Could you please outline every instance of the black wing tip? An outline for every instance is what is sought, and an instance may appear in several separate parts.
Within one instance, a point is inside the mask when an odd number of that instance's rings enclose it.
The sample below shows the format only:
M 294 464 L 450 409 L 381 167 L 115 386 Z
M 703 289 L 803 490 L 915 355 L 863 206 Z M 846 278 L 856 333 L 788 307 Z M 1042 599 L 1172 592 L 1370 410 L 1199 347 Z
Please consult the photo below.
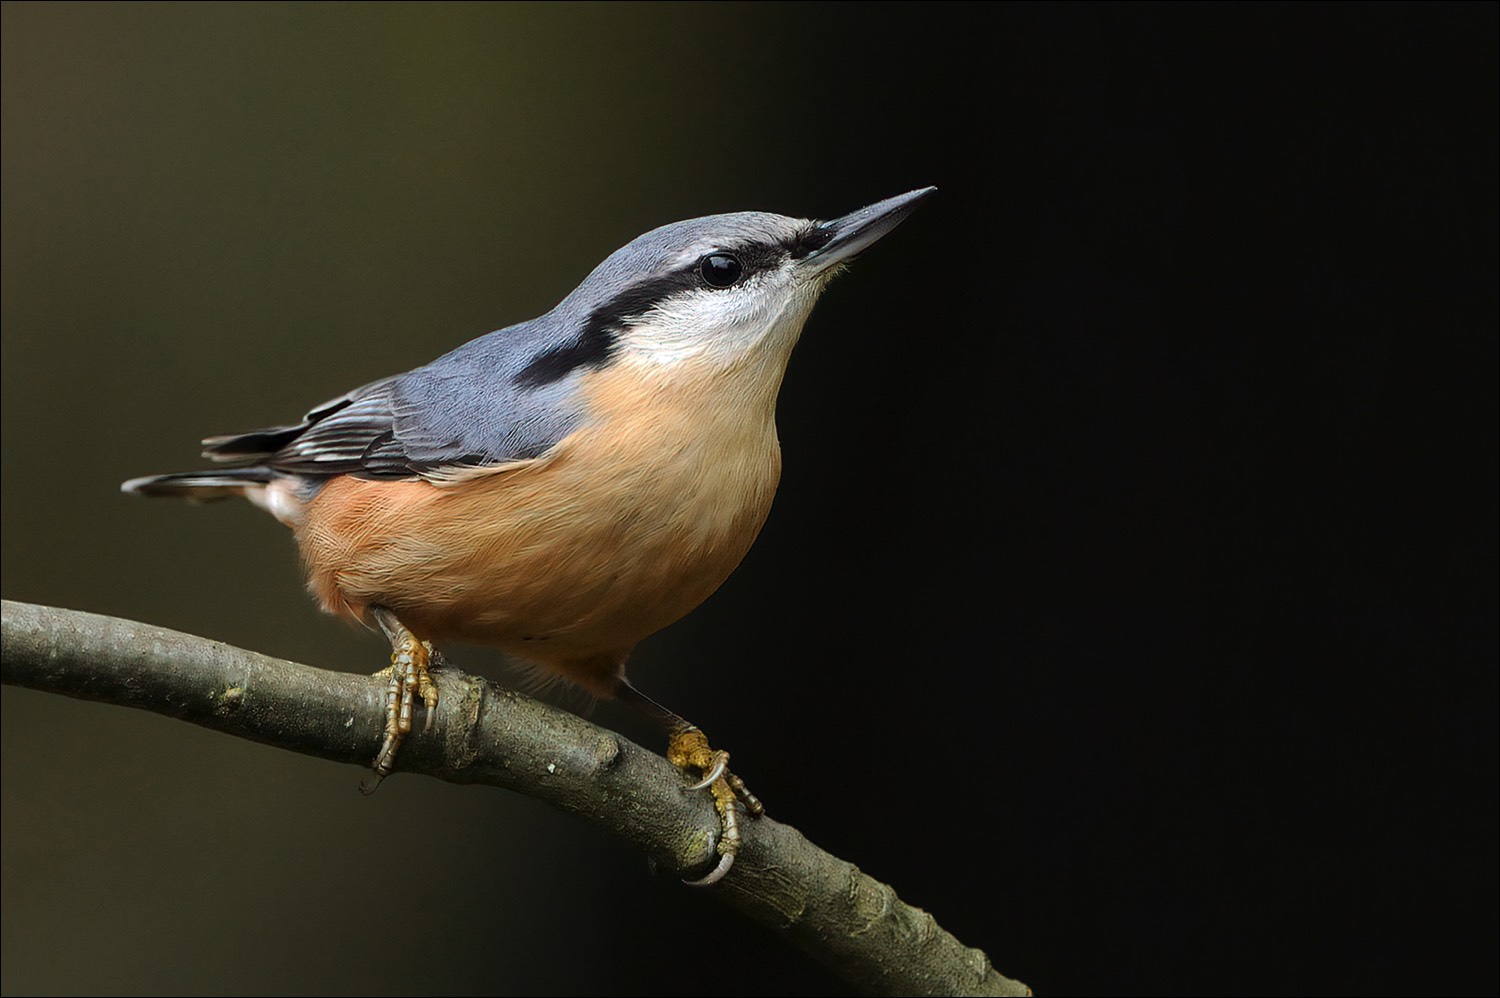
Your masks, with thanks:
M 120 484 L 121 493 L 149 497 L 176 496 L 210 500 L 242 494 L 244 489 L 270 483 L 276 476 L 272 469 L 260 467 L 219 471 L 182 472 L 133 478 Z
M 201 441 L 203 458 L 219 462 L 230 462 L 252 460 L 274 454 L 284 449 L 304 434 L 317 423 L 349 407 L 354 401 L 351 393 L 326 402 L 312 409 L 299 424 L 278 426 L 240 433 L 210 436 Z
M 202 457 L 210 460 L 228 462 L 252 459 L 276 453 L 300 436 L 309 428 L 309 423 L 290 427 L 277 427 L 237 434 L 212 436 L 201 440 Z

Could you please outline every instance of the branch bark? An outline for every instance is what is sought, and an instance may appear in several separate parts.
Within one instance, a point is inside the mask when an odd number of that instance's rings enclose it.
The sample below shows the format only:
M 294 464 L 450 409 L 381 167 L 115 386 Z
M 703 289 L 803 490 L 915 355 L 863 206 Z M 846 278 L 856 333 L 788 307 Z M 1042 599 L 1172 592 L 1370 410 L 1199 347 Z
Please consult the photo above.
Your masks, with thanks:
M 4 600 L 0 676 L 4 683 L 153 711 L 258 742 L 341 762 L 367 765 L 381 743 L 385 681 L 314 668 L 134 621 Z M 683 794 L 683 777 L 663 758 L 578 717 L 449 667 L 438 675 L 442 693 L 431 734 L 406 739 L 396 768 L 460 783 L 483 783 L 517 791 L 582 817 L 644 850 L 659 864 L 687 876 L 710 867 L 719 823 L 707 794 Z M 1028 995 L 1029 988 L 996 972 L 982 951 L 964 946 L 925 912 L 900 901 L 893 889 L 814 845 L 792 827 L 763 818 L 740 823 L 745 841 L 734 868 L 711 895 L 772 929 L 864 993 L 880 995 Z

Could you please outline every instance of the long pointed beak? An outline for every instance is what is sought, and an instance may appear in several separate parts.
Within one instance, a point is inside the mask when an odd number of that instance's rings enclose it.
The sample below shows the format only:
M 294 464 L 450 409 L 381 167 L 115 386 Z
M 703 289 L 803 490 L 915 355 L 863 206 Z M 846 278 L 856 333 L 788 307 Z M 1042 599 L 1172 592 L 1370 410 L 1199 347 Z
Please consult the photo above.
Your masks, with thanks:
M 877 202 L 837 219 L 821 223 L 817 231 L 829 233 L 828 241 L 801 261 L 809 273 L 817 274 L 850 260 L 891 231 L 911 214 L 922 201 L 938 189 L 930 186 Z

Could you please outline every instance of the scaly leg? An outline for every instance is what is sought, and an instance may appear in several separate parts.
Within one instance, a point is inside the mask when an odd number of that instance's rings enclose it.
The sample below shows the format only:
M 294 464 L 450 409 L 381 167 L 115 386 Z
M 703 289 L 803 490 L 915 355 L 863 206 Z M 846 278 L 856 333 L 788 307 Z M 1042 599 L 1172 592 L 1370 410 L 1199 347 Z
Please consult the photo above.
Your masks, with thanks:
M 639 691 L 623 677 L 616 692 L 620 699 L 644 711 L 664 726 L 668 734 L 667 760 L 685 772 L 696 772 L 701 777 L 697 783 L 684 788 L 685 793 L 709 789 L 721 822 L 721 833 L 717 848 L 720 859 L 716 867 L 701 879 L 686 882 L 695 886 L 709 886 L 721 880 L 730 870 L 741 845 L 737 805 L 742 805 L 753 818 L 764 814 L 764 806 L 739 777 L 728 771 L 729 753 L 712 749 L 706 736 L 700 729 Z
M 419 695 L 427 708 L 423 731 L 430 730 L 438 698 L 437 687 L 431 676 L 430 668 L 439 657 L 430 644 L 421 640 L 402 624 L 393 612 L 383 607 L 373 605 L 371 612 L 392 645 L 391 666 L 376 675 L 389 673 L 389 683 L 386 695 L 386 724 L 383 744 L 373 763 L 374 781 L 361 786 L 366 794 L 370 794 L 393 769 L 396 755 L 405 736 L 411 731 L 414 700 Z

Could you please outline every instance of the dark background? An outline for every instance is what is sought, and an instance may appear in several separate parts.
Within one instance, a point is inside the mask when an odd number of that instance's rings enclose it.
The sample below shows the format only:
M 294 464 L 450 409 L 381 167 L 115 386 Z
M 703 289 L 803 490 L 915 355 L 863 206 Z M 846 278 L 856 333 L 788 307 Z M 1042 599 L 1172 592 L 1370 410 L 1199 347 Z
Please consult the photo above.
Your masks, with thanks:
M 793 359 L 779 408 L 786 470 L 774 513 L 743 567 L 706 606 L 638 649 L 631 675 L 725 744 L 774 815 L 893 886 L 1039 993 L 1494 993 L 1496 982 L 1496 6 L 942 8 L 929 6 L 7 6 L 3 26 L 3 595 L 131 617 L 350 672 L 379 668 L 384 642 L 319 615 L 302 592 L 290 536 L 255 509 L 127 500 L 122 478 L 195 466 L 198 437 L 282 421 L 357 383 L 419 364 L 479 333 L 544 312 L 616 246 L 667 220 L 742 208 L 829 217 L 927 183 L 941 192 L 829 290 Z M 139 713 L 6 688 L 3 701 L 3 988 L 4 992 L 839 993 L 836 980 L 578 821 L 515 795 L 399 776 L 364 800 L 358 772 Z M 608 703 L 591 716 L 654 746 L 651 730 Z M 460 663 L 498 675 L 493 655 L 466 650 Z

